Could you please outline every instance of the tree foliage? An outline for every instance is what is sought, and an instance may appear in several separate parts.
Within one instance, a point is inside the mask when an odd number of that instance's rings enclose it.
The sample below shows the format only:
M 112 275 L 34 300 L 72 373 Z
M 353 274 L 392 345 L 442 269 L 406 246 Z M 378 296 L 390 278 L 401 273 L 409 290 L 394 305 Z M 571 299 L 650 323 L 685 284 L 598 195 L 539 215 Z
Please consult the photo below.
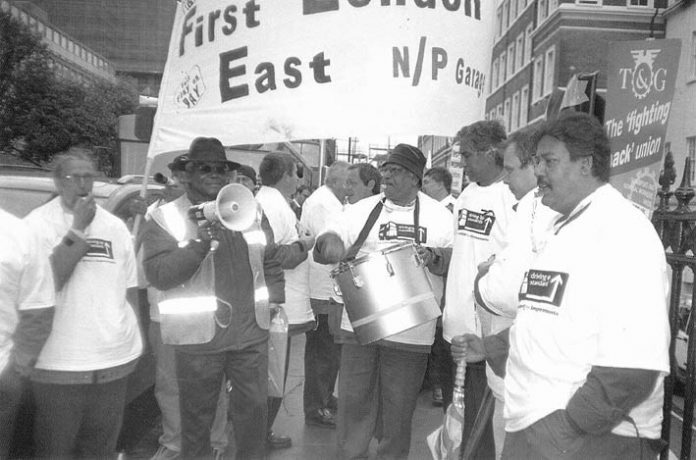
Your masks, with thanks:
M 100 158 L 100 163 L 105 163 L 106 173 L 116 150 L 118 116 L 133 112 L 137 104 L 137 92 L 133 86 L 123 81 L 111 82 L 102 80 L 86 85 L 57 77 L 49 65 L 51 54 L 38 36 L 34 34 L 23 24 L 5 13 L 0 12 L 0 152 L 9 153 L 38 164 L 49 162 L 53 155 L 75 145 L 85 145 L 95 148 L 108 158 Z

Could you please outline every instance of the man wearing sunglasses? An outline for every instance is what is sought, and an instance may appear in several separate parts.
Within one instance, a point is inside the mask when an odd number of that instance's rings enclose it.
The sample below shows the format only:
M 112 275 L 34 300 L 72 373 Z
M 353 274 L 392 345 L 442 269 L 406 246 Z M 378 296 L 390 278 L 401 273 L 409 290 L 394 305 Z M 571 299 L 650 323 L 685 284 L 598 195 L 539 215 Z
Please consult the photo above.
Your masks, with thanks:
M 182 458 L 197 458 L 211 456 L 210 435 L 223 376 L 232 383 L 229 410 L 234 429 L 237 458 L 264 458 L 265 452 L 267 415 L 268 337 L 269 308 L 284 302 L 284 281 L 282 269 L 277 261 L 273 233 L 264 215 L 261 220 L 260 229 L 253 235 L 229 230 L 216 223 L 209 223 L 199 226 L 188 218 L 190 206 L 214 200 L 224 185 L 233 180 L 238 164 L 227 160 L 224 148 L 219 140 L 214 138 L 197 138 L 191 143 L 185 168 L 186 195 L 155 210 L 145 231 L 144 240 L 144 269 L 149 282 L 171 299 L 177 300 L 179 309 L 171 312 L 168 320 L 174 319 L 181 327 L 179 334 L 167 335 L 167 340 L 175 345 L 176 365 L 180 395 Z M 213 296 L 212 312 L 199 299 Z M 160 300 L 163 340 L 165 332 L 165 314 Z

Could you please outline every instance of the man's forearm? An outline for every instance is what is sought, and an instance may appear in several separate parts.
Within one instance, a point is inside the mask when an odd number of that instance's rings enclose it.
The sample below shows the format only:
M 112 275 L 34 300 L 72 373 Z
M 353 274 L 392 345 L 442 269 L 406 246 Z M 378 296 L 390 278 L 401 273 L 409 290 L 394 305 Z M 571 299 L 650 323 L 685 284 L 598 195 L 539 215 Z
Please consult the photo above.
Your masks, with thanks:
M 580 431 L 592 434 L 602 434 L 610 431 L 625 418 L 631 410 L 646 399 L 654 390 L 656 381 L 659 376 L 659 371 L 640 369 L 606 367 L 602 366 L 593 366 L 588 375 L 586 381 L 575 393 L 571 398 L 566 408 L 567 414 L 575 428 Z
M 494 372 L 494 373 L 500 377 L 504 377 L 505 375 L 506 362 L 508 357 L 510 345 L 509 342 L 509 328 L 508 328 L 496 334 L 490 335 L 483 338 L 486 361 Z
M 447 274 L 452 252 L 452 248 L 428 248 L 433 254 L 433 260 L 428 264 L 428 268 L 430 272 L 436 275 L 443 276 Z
M 51 331 L 54 313 L 54 307 L 25 310 L 19 311 L 19 321 L 13 336 L 14 347 L 12 353 L 14 357 L 15 364 L 23 368 L 32 368 L 34 365 Z
M 50 258 L 56 291 L 60 291 L 67 282 L 72 274 L 76 266 L 89 249 L 89 245 L 82 235 L 77 232 L 70 230 L 61 241 L 54 249 Z

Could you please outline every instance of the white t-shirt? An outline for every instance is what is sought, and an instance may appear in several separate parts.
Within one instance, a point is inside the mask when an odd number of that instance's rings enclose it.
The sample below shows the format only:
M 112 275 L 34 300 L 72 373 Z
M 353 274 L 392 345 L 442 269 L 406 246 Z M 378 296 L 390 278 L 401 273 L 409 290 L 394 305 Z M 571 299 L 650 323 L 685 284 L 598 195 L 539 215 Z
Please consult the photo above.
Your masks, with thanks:
M 62 289 L 56 296 L 56 307 L 52 331 L 39 357 L 36 367 L 40 369 L 67 371 L 88 371 L 109 368 L 125 364 L 137 358 L 142 352 L 142 339 L 135 312 L 126 299 L 126 289 L 138 286 L 136 263 L 131 235 L 123 222 L 97 205 L 95 217 L 84 233 L 90 246 L 88 253 L 77 263 L 72 274 Z M 36 209 L 25 218 L 26 223 L 38 233 L 41 241 L 40 249 L 47 261 L 53 250 L 63 239 L 72 225 L 73 215 L 62 208 L 60 196 Z
M 516 202 L 514 196 L 503 182 L 497 182 L 485 187 L 472 183 L 465 188 L 459 196 L 454 208 L 454 243 L 448 272 L 446 298 L 443 316 L 443 336 L 449 343 L 453 336 L 468 333 L 482 334 L 482 327 L 476 313 L 474 298 L 474 281 L 478 272 L 477 265 L 488 260 L 492 254 L 500 253 L 505 244 L 505 232 L 514 214 L 513 206 Z
M 0 209 L 0 374 L 8 363 L 11 350 L 13 346 L 12 336 L 18 323 L 18 311 L 23 311 L 51 307 L 55 305 L 54 287 L 51 269 L 47 259 L 40 256 L 40 252 L 36 249 L 38 241 L 36 236 L 26 224 L 18 218 Z
M 592 366 L 657 370 L 663 373 L 650 397 L 630 412 L 642 437 L 659 438 L 662 418 L 663 376 L 669 372 L 668 348 L 670 336 L 667 301 L 669 288 L 664 250 L 654 228 L 647 218 L 610 185 L 603 185 L 581 202 L 569 216 L 556 222 L 554 235 L 549 238 L 545 247 L 532 262 L 522 283 L 518 313 L 510 332 L 510 349 L 505 381 L 505 408 L 506 430 L 512 432 L 522 430 L 554 411 L 565 408 L 571 397 L 584 382 Z M 635 436 L 635 430 L 629 422 L 623 421 L 611 432 L 625 436 Z
M 414 241 L 414 206 L 399 206 L 387 200 L 377 220 L 371 229 L 358 254 L 360 256 L 385 249 L 399 241 Z M 420 244 L 429 247 L 451 247 L 452 241 L 451 213 L 438 202 L 419 191 L 418 195 L 420 211 L 419 221 L 420 233 Z M 380 194 L 365 198 L 346 208 L 339 221 L 326 229 L 339 235 L 348 249 L 355 242 L 369 215 L 376 205 L 384 196 Z M 431 345 L 434 338 L 436 319 L 432 321 L 389 337 L 387 340 L 394 342 L 418 345 Z M 432 283 L 434 294 L 439 305 L 443 290 L 443 278 L 427 272 Z M 344 309 L 341 328 L 348 331 L 353 331 L 346 311 Z
M 283 196 L 277 189 L 271 187 L 263 186 L 257 191 L 256 198 L 267 217 L 274 234 L 275 243 L 281 245 L 289 244 L 298 241 L 299 237 L 297 230 L 297 220 L 296 216 Z M 294 268 L 284 270 L 285 280 L 285 302 L 284 307 L 290 324 L 301 324 L 314 320 L 314 316 L 309 299 L 309 261 L 305 260 Z
M 343 206 L 331 189 L 324 185 L 319 188 L 303 202 L 303 209 L 300 221 L 302 226 L 308 229 L 314 235 L 318 235 L 324 232 L 328 225 L 336 223 L 341 217 Z M 310 277 L 311 281 L 310 288 L 310 295 L 311 299 L 327 300 L 336 296 L 333 282 L 330 276 L 331 266 L 315 263 L 313 253 L 309 255 Z
M 452 195 L 450 194 L 443 199 L 439 202 L 443 205 L 451 212 L 454 212 L 454 207 L 456 203 L 457 198 L 456 198 Z

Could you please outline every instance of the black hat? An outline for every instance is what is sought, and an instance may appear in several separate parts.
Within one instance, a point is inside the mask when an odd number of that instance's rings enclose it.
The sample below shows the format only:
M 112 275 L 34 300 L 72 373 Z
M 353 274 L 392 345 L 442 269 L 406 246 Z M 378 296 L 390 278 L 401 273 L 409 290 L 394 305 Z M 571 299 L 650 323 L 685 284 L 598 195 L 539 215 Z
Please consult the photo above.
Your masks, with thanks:
M 392 149 L 383 165 L 391 163 L 401 166 L 405 169 L 417 176 L 420 181 L 423 177 L 423 171 L 427 161 L 422 151 L 415 147 L 407 144 L 399 144 Z
M 240 165 L 237 169 L 237 175 L 242 175 L 251 179 L 255 184 L 257 181 L 256 173 L 252 166 L 244 165 Z
M 188 155 L 186 154 L 181 154 L 174 158 L 172 162 L 168 164 L 168 168 L 173 172 L 178 171 L 184 171 L 185 167 L 189 160 Z
M 216 138 L 212 138 L 198 137 L 192 142 L 187 155 L 187 161 L 214 162 L 223 162 L 229 164 L 232 170 L 237 169 L 241 164 L 228 160 L 222 143 Z

